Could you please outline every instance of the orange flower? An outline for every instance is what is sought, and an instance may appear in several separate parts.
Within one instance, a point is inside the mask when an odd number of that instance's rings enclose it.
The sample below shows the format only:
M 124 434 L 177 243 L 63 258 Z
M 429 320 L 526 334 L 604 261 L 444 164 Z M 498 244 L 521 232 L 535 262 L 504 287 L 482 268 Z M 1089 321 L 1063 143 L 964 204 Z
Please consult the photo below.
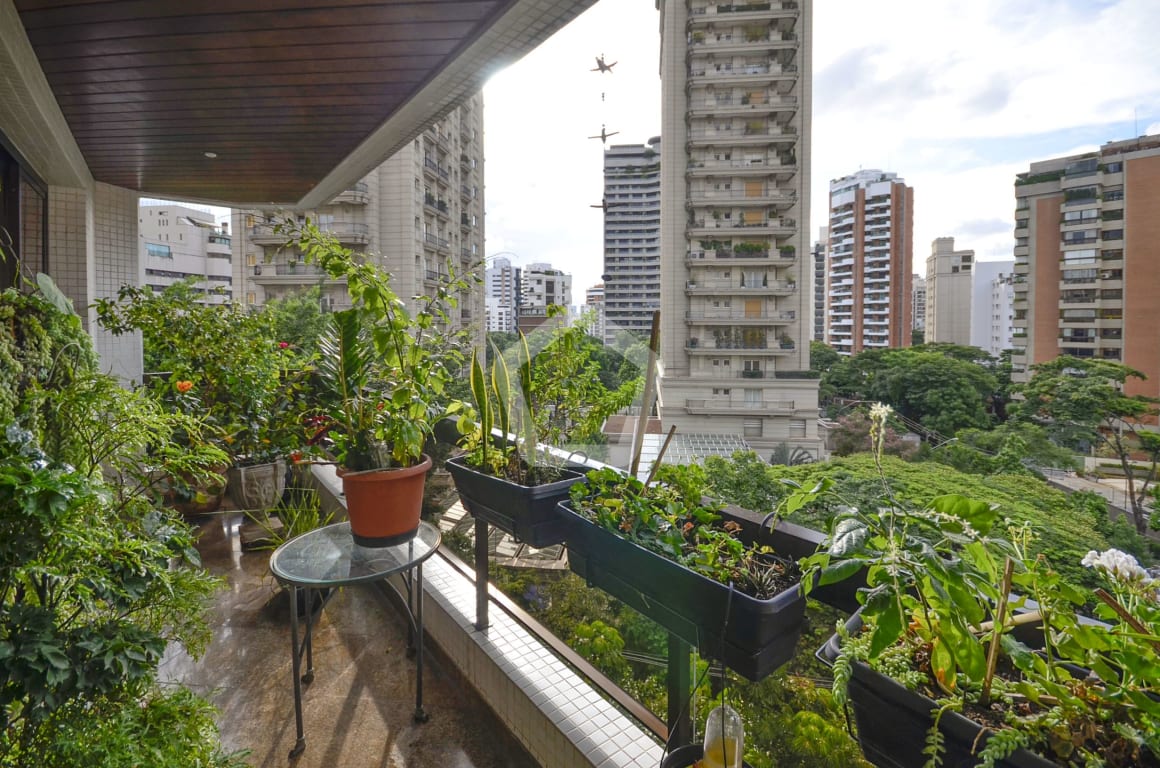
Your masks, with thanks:
M 193 386 L 193 382 L 188 380 L 181 380 L 175 383 L 175 387 L 179 393 L 184 394 L 191 390 Z

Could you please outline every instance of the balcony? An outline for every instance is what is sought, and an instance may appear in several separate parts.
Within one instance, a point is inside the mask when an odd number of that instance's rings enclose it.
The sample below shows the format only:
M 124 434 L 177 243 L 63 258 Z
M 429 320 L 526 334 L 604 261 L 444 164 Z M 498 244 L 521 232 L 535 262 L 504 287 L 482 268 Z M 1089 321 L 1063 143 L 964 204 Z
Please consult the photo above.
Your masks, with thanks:
M 731 189 L 727 190 L 707 189 L 690 189 L 686 208 L 717 203 L 738 207 L 757 206 L 781 206 L 785 210 L 797 203 L 796 191 L 777 187 L 773 185 L 764 185 L 760 190 Z M 761 182 L 754 182 L 755 186 Z
M 786 130 L 787 126 L 762 124 L 749 127 L 721 129 L 694 127 L 687 132 L 687 145 L 691 148 L 720 146 L 719 145 L 758 147 L 782 143 L 796 142 L 798 135 L 795 131 Z M 746 161 L 726 161 L 719 164 L 719 168 L 740 167 Z M 797 165 L 792 160 L 781 165 Z M 778 111 L 786 111 L 787 107 L 783 105 Z
M 720 237 L 728 237 L 791 236 L 797 232 L 796 222 L 793 218 L 771 218 L 754 221 L 743 221 L 739 219 L 711 218 L 690 221 L 686 234 L 691 239 L 708 239 Z
M 762 266 L 775 268 L 792 266 L 796 261 L 796 253 L 793 249 L 779 250 L 772 258 L 768 250 L 742 250 L 720 248 L 715 250 L 703 251 L 691 251 L 686 254 L 686 266 L 692 267 L 705 266 Z
M 795 96 L 774 95 L 764 99 L 721 97 L 714 99 L 697 99 L 690 102 L 688 108 L 691 117 L 730 117 L 757 117 L 770 115 L 779 112 L 796 110 L 798 100 Z M 760 68 L 750 67 L 746 71 Z
M 709 339 L 704 345 L 692 339 L 686 343 L 685 350 L 690 355 L 716 356 L 720 357 L 723 352 L 732 355 L 743 355 L 747 357 L 756 357 L 779 356 L 793 354 L 796 350 L 795 346 L 784 346 L 776 341 L 764 342 L 715 342 Z
M 369 230 L 366 224 L 347 222 L 330 222 L 318 224 L 319 229 L 334 236 L 344 245 L 366 245 L 369 241 Z M 263 245 L 284 245 L 287 239 L 287 235 L 275 232 L 275 225 L 270 223 L 255 225 L 249 229 L 249 238 L 254 244 Z
M 794 18 L 799 14 L 798 3 L 794 0 L 783 0 L 779 2 L 722 4 L 713 6 L 695 6 L 689 9 L 688 27 L 695 29 L 701 26 L 712 24 L 720 24 L 724 21 L 741 23 L 750 20 L 764 20 L 771 17 L 780 18 Z
M 369 201 L 369 189 L 367 184 L 363 182 L 357 182 L 334 198 L 331 204 L 362 205 L 367 205 Z
M 726 398 L 707 398 L 705 399 L 686 399 L 686 410 L 691 414 L 711 415 L 715 414 L 726 415 L 792 415 L 795 411 L 795 401 L 765 400 L 757 402 L 731 401 Z
M 759 313 L 747 314 L 743 312 L 724 312 L 720 310 L 710 310 L 704 311 L 690 310 L 685 313 L 686 325 L 740 326 L 766 326 L 787 325 L 796 321 L 796 311 L 764 311 Z
M 450 248 L 450 242 L 446 239 L 438 236 L 432 233 L 425 233 L 424 238 L 425 245 L 442 251 L 448 251 Z
M 743 295 L 758 296 L 762 295 L 783 296 L 792 295 L 796 290 L 796 282 L 787 282 L 769 281 L 768 283 L 755 286 L 744 286 L 735 281 L 690 281 L 686 283 L 685 293 L 690 296 L 703 295 Z
M 435 178 L 441 179 L 444 181 L 449 181 L 449 171 L 434 161 L 429 158 L 424 158 L 423 169 L 426 174 Z

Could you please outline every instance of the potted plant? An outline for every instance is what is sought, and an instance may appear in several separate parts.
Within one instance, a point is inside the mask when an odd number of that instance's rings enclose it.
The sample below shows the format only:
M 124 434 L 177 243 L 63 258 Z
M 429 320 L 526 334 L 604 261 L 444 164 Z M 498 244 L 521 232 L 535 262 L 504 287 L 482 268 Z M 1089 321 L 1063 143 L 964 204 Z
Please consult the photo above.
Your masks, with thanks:
M 568 468 L 546 448 L 542 447 L 533 406 L 536 400 L 532 362 L 526 339 L 521 332 L 517 344 L 517 385 L 513 387 L 507 362 L 493 344 L 493 363 L 489 377 L 477 353 L 473 351 L 470 368 L 470 384 L 476 414 L 465 414 L 458 420 L 467 454 L 447 460 L 446 464 L 465 507 L 472 514 L 536 547 L 558 544 L 562 539 L 556 505 L 567 497 L 569 487 L 583 478 L 583 473 Z
M 410 539 L 418 528 L 425 476 L 433 463 L 423 450 L 436 422 L 458 409 L 446 401 L 446 389 L 462 362 L 466 331 L 450 332 L 448 310 L 457 306 L 456 292 L 468 289 L 467 283 L 452 276 L 438 285 L 435 295 L 414 297 L 414 311 L 391 288 L 389 274 L 368 258 L 343 247 L 335 237 L 318 229 L 312 222 L 286 221 L 279 228 L 304 255 L 306 261 L 317 265 L 332 279 L 345 280 L 353 307 L 331 314 L 332 329 L 321 339 L 318 364 L 319 400 L 311 415 L 317 426 L 316 438 L 325 435 L 342 480 L 352 532 L 357 543 L 364 546 L 386 546 Z
M 915 767 L 927 764 L 1029 766 L 1160 766 L 1160 597 L 1156 583 L 1130 557 L 1116 551 L 1090 552 L 1083 562 L 1110 582 L 1092 593 L 1063 579 L 1043 554 L 1034 554 L 1029 530 L 1007 525 L 993 505 L 956 496 L 944 496 L 920 508 L 895 501 L 885 484 L 886 496 L 871 510 L 846 507 L 834 517 L 829 538 L 818 553 L 806 561 L 805 584 L 829 584 L 859 570 L 867 575 L 860 614 L 831 644 L 836 696 L 852 703 L 864 754 L 878 765 Z M 888 407 L 871 409 L 875 456 L 880 455 Z M 1088 620 L 1081 611 L 1089 601 L 1097 602 L 1099 622 Z
M 573 485 L 570 502 L 561 502 L 570 567 L 590 582 L 621 600 L 751 680 L 759 680 L 789 659 L 801 630 L 805 604 L 794 560 L 779 558 L 772 547 L 792 553 L 796 548 L 788 528 L 768 529 L 766 520 L 740 510 L 726 510 L 704 498 L 704 472 L 699 466 L 665 466 L 658 469 L 656 484 L 647 484 L 609 468 L 589 472 L 586 485 Z

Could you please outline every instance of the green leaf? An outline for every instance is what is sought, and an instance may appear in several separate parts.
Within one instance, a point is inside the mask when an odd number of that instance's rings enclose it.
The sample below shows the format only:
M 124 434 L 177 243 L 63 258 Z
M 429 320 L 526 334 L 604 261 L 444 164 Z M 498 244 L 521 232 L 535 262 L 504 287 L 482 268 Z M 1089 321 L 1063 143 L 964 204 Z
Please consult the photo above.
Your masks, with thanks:
M 818 580 L 818 586 L 823 586 L 843 581 L 861 570 L 864 564 L 862 560 L 852 559 L 843 561 L 835 565 L 831 565 L 823 569 Z
M 933 499 L 930 506 L 938 512 L 957 517 L 966 521 L 979 533 L 986 535 L 999 518 L 998 509 L 986 502 L 974 500 L 958 494 L 950 494 Z
M 859 550 L 869 535 L 869 530 L 865 524 L 855 518 L 846 518 L 839 521 L 835 526 L 829 553 L 836 557 L 843 557 Z

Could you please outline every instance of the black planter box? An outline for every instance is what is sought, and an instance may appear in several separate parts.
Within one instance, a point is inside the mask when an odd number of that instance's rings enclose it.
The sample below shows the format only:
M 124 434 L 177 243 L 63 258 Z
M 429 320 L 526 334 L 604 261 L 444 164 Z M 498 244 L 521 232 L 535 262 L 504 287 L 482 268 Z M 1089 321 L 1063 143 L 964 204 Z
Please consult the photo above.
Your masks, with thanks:
M 571 569 L 592 585 L 602 589 L 696 647 L 702 655 L 720 659 L 730 668 L 754 682 L 765 677 L 790 659 L 802 629 L 805 601 L 797 585 L 769 599 L 759 600 L 736 590 L 730 595 L 729 587 L 699 574 L 623 538 L 590 521 L 574 511 L 567 501 L 560 504 Z M 728 607 L 728 626 L 722 639 Z M 732 519 L 727 510 L 722 517 Z
M 858 741 L 865 757 L 879 768 L 922 768 L 928 760 L 923 751 L 933 720 L 931 713 L 938 708 L 934 701 L 875 671 L 861 661 L 854 665 L 848 688 L 849 701 L 854 712 Z M 987 736 L 980 737 L 981 725 L 955 712 L 947 711 L 940 717 L 940 729 L 945 735 L 945 751 L 942 764 L 946 768 L 970 768 L 979 764 L 978 752 L 986 744 Z M 1009 768 L 1055 768 L 1057 763 L 1021 749 L 997 764 Z M 818 653 L 818 659 L 831 664 L 839 652 L 839 639 L 835 634 Z M 855 632 L 861 627 L 861 617 L 855 614 L 846 624 L 848 631 Z
M 463 456 L 447 460 L 445 465 L 451 475 L 464 506 L 470 514 L 500 529 L 537 548 L 558 544 L 563 540 L 563 528 L 557 508 L 558 503 L 568 497 L 570 486 L 585 479 L 581 472 L 566 468 L 560 470 L 565 479 L 552 483 L 535 486 L 523 486 L 469 467 Z

